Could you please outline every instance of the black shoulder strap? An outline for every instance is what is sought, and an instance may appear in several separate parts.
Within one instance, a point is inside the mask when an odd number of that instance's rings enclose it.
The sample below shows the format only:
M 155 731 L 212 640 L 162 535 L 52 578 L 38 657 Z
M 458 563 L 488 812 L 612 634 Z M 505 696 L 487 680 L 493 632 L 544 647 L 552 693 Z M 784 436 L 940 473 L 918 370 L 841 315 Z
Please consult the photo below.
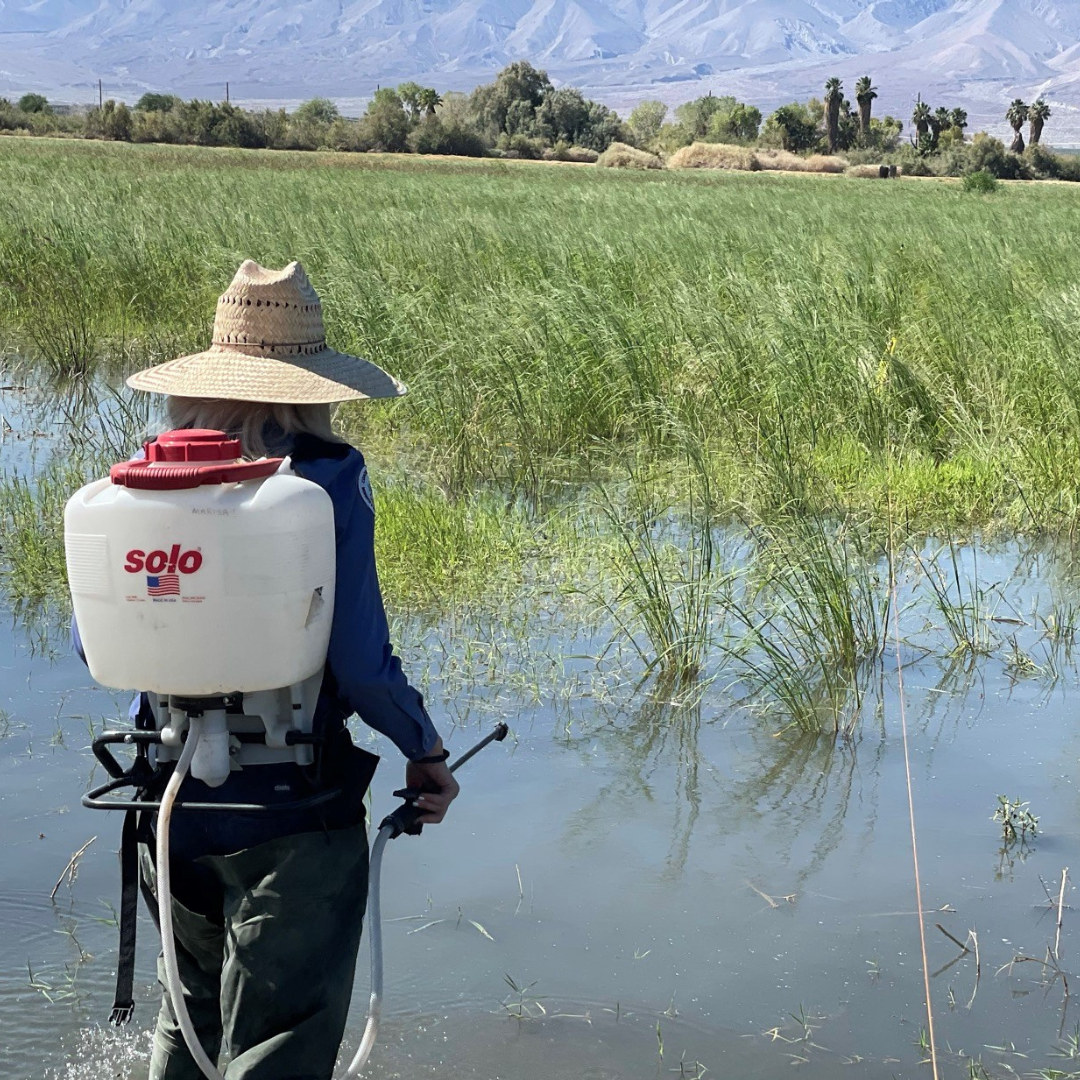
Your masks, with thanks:
M 303 433 L 293 436 L 293 448 L 290 456 L 293 461 L 305 461 L 326 458 L 338 460 L 344 459 L 352 451 L 352 447 L 347 443 L 326 440 L 314 435 Z

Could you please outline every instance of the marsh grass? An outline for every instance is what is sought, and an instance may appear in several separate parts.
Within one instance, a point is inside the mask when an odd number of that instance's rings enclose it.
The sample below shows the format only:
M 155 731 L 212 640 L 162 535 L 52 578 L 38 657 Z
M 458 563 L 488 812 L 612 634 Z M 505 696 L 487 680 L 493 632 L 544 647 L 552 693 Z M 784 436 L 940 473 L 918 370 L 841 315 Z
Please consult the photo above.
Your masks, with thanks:
M 881 538 L 894 531 L 913 547 L 927 531 L 963 538 L 1016 527 L 1069 537 L 1080 522 L 1080 490 L 1072 464 L 1080 447 L 1080 392 L 1072 327 L 1080 313 L 1080 252 L 1068 241 L 1072 195 L 1054 186 L 1005 188 L 994 200 L 976 200 L 947 185 L 874 185 L 731 173 L 567 169 L 531 165 L 35 142 L 11 142 L 0 162 L 0 336 L 29 344 L 25 364 L 54 379 L 67 432 L 54 459 L 32 476 L 7 469 L 0 484 L 0 554 L 7 593 L 28 598 L 63 594 L 58 525 L 64 495 L 136 446 L 153 418 L 135 398 L 99 398 L 100 378 L 206 346 L 216 299 L 244 256 L 275 266 L 299 257 L 323 296 L 331 343 L 379 362 L 411 386 L 400 404 L 349 406 L 341 417 L 377 468 L 380 560 L 388 602 L 407 613 L 489 600 L 498 612 L 561 612 L 568 597 L 603 596 L 589 617 L 608 620 L 634 671 L 674 697 L 704 686 L 723 666 L 751 701 L 808 730 L 848 731 L 864 708 L 888 613 Z M 993 592 L 956 572 L 957 540 L 948 557 L 926 558 L 918 599 L 944 635 L 943 651 L 982 655 L 1000 644 L 987 631 Z M 1059 622 L 1044 627 L 1054 651 Z
M 995 587 L 985 587 L 978 579 L 978 548 L 972 548 L 973 569 L 970 579 L 961 569 L 959 552 L 956 543 L 950 539 L 946 547 L 927 558 L 915 555 L 928 587 L 937 613 L 942 619 L 951 640 L 949 655 L 953 657 L 985 655 L 992 650 L 994 643 L 989 621 L 993 613 L 991 597 Z
M 603 601 L 619 634 L 631 643 L 644 665 L 642 683 L 656 675 L 658 693 L 686 692 L 704 672 L 714 637 L 714 613 L 724 578 L 715 539 L 719 524 L 707 458 L 698 439 L 681 430 L 677 435 L 682 444 L 686 469 L 685 492 L 677 510 L 671 504 L 669 487 L 658 478 L 631 470 L 625 503 L 616 503 L 608 487 L 598 487 L 598 502 L 616 542 L 609 573 L 617 590 L 613 599 Z
M 1080 256 L 1067 242 L 1070 205 L 1059 187 L 1009 187 L 991 205 L 945 185 L 816 183 L 779 176 L 568 169 L 518 162 L 461 163 L 369 157 L 72 144 L 30 139 L 6 146 L 0 173 L 7 211 L 0 220 L 0 330 L 31 340 L 43 366 L 72 373 L 113 365 L 127 368 L 205 346 L 216 297 L 246 254 L 275 265 L 300 257 L 325 299 L 331 341 L 389 367 L 412 388 L 403 404 L 364 421 L 372 436 L 424 445 L 440 465 L 439 483 L 460 489 L 481 479 L 541 490 L 656 443 L 650 401 L 729 448 L 714 458 L 718 498 L 746 477 L 744 446 L 778 405 L 784 411 L 793 445 L 846 509 L 880 513 L 885 474 L 891 470 L 898 518 L 919 527 L 967 530 L 1024 521 L 1055 532 L 1069 529 L 1080 513 L 1075 476 L 1060 467 L 1078 443 L 1073 425 L 1053 421 L 1074 415 L 1072 321 Z
M 865 686 L 884 649 L 891 598 L 879 571 L 880 557 L 861 530 L 845 522 L 835 523 L 820 515 L 801 515 L 760 525 L 753 530 L 754 549 L 739 590 L 728 595 L 725 611 L 735 629 L 742 633 L 727 645 L 737 663 L 734 667 L 752 698 L 777 708 L 788 723 L 807 731 L 829 730 L 848 735 L 856 725 L 864 703 Z

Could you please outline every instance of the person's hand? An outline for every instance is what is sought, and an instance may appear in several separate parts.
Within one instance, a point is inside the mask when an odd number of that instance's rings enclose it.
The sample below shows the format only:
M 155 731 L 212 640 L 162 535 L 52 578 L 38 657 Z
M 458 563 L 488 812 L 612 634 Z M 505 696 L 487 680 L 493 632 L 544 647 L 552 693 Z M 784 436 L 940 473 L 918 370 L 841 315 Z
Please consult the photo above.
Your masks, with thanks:
M 419 824 L 437 824 L 443 820 L 451 802 L 456 798 L 460 790 L 459 785 L 445 762 L 430 764 L 421 764 L 409 762 L 406 769 L 405 786 L 422 790 L 422 794 L 414 800 L 414 805 L 423 812 L 418 819 Z M 440 738 L 430 752 L 431 756 L 443 753 L 443 746 Z

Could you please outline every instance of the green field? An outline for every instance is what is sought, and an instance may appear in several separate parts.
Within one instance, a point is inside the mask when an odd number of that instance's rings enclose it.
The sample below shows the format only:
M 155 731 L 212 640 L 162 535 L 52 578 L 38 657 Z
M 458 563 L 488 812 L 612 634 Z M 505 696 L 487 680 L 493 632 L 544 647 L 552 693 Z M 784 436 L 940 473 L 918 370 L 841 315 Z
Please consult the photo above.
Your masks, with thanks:
M 13 364 L 66 387 L 95 373 L 106 378 L 207 345 L 215 300 L 245 257 L 276 267 L 300 258 L 322 296 L 333 346 L 371 357 L 410 385 L 404 402 L 346 410 L 341 419 L 379 468 L 382 568 L 396 602 L 419 611 L 458 597 L 531 588 L 579 593 L 587 580 L 623 629 L 641 628 L 652 659 L 679 653 L 671 671 L 695 673 L 718 617 L 719 533 L 749 535 L 788 561 L 787 588 L 830 610 L 830 589 L 843 594 L 846 613 L 826 636 L 845 673 L 880 644 L 881 612 L 869 598 L 886 542 L 915 544 L 919 535 L 984 536 L 991 531 L 1072 536 L 1080 517 L 1079 250 L 1071 233 L 1077 191 L 1068 185 L 1007 185 L 985 197 L 949 184 L 912 180 L 884 183 L 841 177 L 631 172 L 549 164 L 238 151 L 10 139 L 0 142 L 0 329 Z M 32 527 L 37 499 L 57 513 L 46 473 L 33 486 L 6 480 L 2 495 L 9 590 L 24 596 L 46 593 L 60 547 Z M 746 593 L 719 606 L 746 614 Z

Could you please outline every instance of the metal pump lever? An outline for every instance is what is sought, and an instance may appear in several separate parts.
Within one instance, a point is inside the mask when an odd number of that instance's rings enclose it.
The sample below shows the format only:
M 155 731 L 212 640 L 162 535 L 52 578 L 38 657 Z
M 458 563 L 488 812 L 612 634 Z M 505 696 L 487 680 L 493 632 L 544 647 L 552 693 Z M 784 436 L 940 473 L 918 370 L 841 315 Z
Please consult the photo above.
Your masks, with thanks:
M 380 831 L 388 826 L 391 830 L 388 839 L 394 839 L 402 834 L 413 835 L 420 835 L 424 826 L 416 821 L 426 811 L 414 805 L 413 801 L 427 789 L 403 788 L 393 792 L 394 797 L 407 800 L 390 814 L 386 816 L 380 824 Z M 449 766 L 450 773 L 454 772 L 493 741 L 504 741 L 509 731 L 507 724 L 501 722 L 491 733 L 462 755 Z

